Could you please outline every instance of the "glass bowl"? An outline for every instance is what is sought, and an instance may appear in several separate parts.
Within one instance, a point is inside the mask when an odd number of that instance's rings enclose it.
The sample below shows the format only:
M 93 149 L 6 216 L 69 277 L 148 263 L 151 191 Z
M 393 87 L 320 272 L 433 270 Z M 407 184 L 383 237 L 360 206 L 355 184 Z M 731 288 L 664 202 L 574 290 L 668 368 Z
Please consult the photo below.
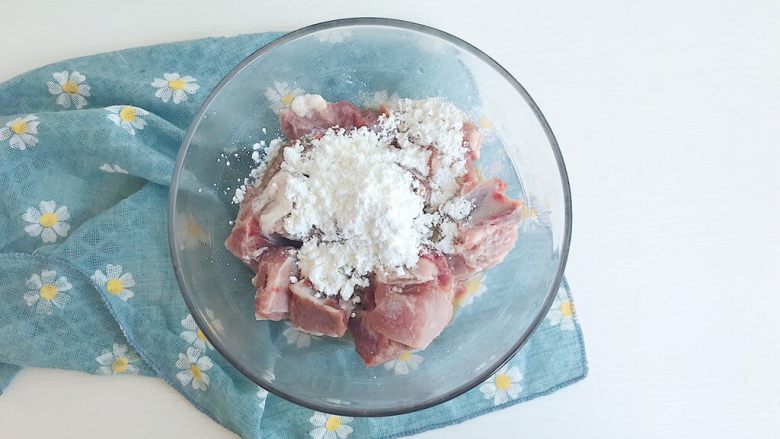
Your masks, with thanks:
M 319 23 L 288 34 L 254 52 L 229 73 L 207 97 L 183 140 L 172 180 L 169 208 L 169 242 L 180 289 L 193 317 L 216 349 L 236 368 L 266 390 L 298 404 L 327 413 L 349 416 L 377 416 L 407 413 L 447 401 L 484 381 L 519 350 L 548 311 L 562 277 L 570 240 L 571 210 L 569 187 L 561 154 L 548 124 L 530 96 L 506 70 L 477 48 L 447 33 L 417 24 L 390 19 L 356 18 Z M 329 101 L 345 99 L 367 106 L 394 94 L 408 98 L 444 97 L 462 108 L 487 132 L 479 165 L 485 177 L 499 176 L 509 184 L 508 194 L 526 204 L 518 244 L 501 264 L 488 272 L 471 298 L 458 309 L 452 322 L 426 350 L 415 354 L 423 360 L 414 367 L 365 367 L 355 352 L 352 340 L 302 335 L 285 323 L 254 320 L 252 272 L 226 250 L 223 244 L 239 207 L 231 202 L 236 184 L 249 174 L 253 144 L 280 136 L 276 112 L 300 91 L 322 94 Z

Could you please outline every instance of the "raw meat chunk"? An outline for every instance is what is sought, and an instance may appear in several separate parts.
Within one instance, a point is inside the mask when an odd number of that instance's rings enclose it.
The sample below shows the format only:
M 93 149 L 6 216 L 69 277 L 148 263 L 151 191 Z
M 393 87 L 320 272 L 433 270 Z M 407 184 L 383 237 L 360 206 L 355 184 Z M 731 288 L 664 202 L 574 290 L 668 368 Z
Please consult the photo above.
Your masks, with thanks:
M 505 193 L 507 185 L 502 180 L 495 178 L 480 183 L 466 194 L 465 198 L 472 202 L 475 207 L 467 219 L 459 224 L 459 237 L 456 249 L 463 261 L 452 261 L 451 266 L 456 274 L 456 278 L 462 278 L 462 267 L 473 273 L 486 270 L 498 264 L 513 248 L 518 236 L 518 225 L 521 219 L 523 203 L 508 198 Z M 459 266 L 462 262 L 463 267 Z
M 356 316 L 349 321 L 349 327 L 350 331 L 353 336 L 356 350 L 366 366 L 373 367 L 388 361 L 396 357 L 404 351 L 412 349 L 410 347 L 394 341 L 375 331 L 370 327 L 366 318 L 367 311 L 356 311 Z
M 369 126 L 373 125 L 380 113 L 372 110 L 363 109 L 346 101 L 341 101 L 333 103 L 329 103 L 321 110 L 312 110 L 310 114 L 302 117 L 289 108 L 283 109 L 280 113 L 280 125 L 285 136 L 292 141 L 297 140 L 316 131 L 324 130 L 336 126 L 347 129 L 364 126 Z
M 255 302 L 255 317 L 259 320 L 282 320 L 288 318 L 290 293 L 289 289 L 291 276 L 298 276 L 298 271 L 296 261 L 296 250 L 290 247 L 274 247 L 265 251 L 258 265 L 257 273 L 252 282 L 256 289 Z
M 234 226 L 225 243 L 228 250 L 256 271 L 258 261 L 263 252 L 270 246 L 284 245 L 284 238 L 267 231 L 263 231 L 253 205 L 268 184 L 272 177 L 279 171 L 284 154 L 277 153 L 271 160 L 261 180 L 254 186 L 246 189 Z
M 225 245 L 231 252 L 254 270 L 257 270 L 257 264 L 264 251 L 268 248 L 273 246 L 284 245 L 286 241 L 280 236 L 271 234 L 267 234 L 262 231 L 257 217 L 252 213 L 251 201 L 258 195 L 258 188 L 251 188 L 246 191 L 244 201 L 241 205 L 235 224 L 230 234 L 225 241 Z
M 453 286 L 451 280 L 445 283 L 448 289 L 443 289 L 438 280 L 423 283 L 401 286 L 395 285 L 377 284 L 375 295 L 375 308 L 366 314 L 367 324 L 372 330 L 392 340 L 414 348 L 423 349 L 427 347 L 434 338 L 438 336 L 450 321 L 453 314 L 452 298 L 453 294 Z
M 258 219 L 261 229 L 268 234 L 276 234 L 285 235 L 284 222 L 284 218 L 292 212 L 293 206 L 291 202 L 286 198 L 285 193 L 286 188 L 291 176 L 288 172 L 280 171 L 275 174 L 268 182 L 263 191 L 250 202 L 254 216 Z
M 344 335 L 347 329 L 348 320 L 352 309 L 351 303 L 341 304 L 334 299 L 329 297 L 315 298 L 315 291 L 308 280 L 302 280 L 290 286 L 291 295 L 289 307 L 289 318 L 292 325 L 297 329 L 315 335 L 326 335 L 332 337 L 340 337 Z

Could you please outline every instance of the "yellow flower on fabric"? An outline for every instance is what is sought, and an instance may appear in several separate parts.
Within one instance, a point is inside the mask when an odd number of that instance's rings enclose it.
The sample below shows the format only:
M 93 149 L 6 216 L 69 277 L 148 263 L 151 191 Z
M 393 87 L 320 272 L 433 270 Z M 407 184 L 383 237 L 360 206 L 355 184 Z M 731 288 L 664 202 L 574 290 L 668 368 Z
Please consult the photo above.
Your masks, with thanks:
M 57 277 L 56 271 L 51 270 L 43 270 L 40 275 L 35 273 L 25 282 L 28 289 L 23 297 L 28 306 L 35 307 L 36 312 L 44 314 L 51 314 L 55 305 L 58 308 L 63 309 L 70 299 L 70 295 L 64 292 L 71 290 L 72 286 L 66 277 L 62 276 Z
M 86 77 L 77 71 L 70 73 L 66 71 L 57 72 L 52 75 L 56 82 L 51 81 L 47 82 L 48 89 L 51 94 L 57 96 L 56 103 L 65 108 L 75 107 L 77 109 L 81 109 L 87 105 L 87 101 L 84 97 L 91 97 L 90 93 L 91 87 L 84 83 Z
M 386 90 L 381 90 L 373 93 L 367 94 L 363 94 L 363 102 L 365 106 L 373 108 L 377 108 L 384 104 L 391 104 L 399 100 L 401 98 L 395 93 L 391 94 Z
M 472 304 L 475 299 L 483 295 L 486 290 L 484 283 L 484 275 L 474 277 L 464 282 L 463 286 L 465 289 L 464 293 L 457 298 L 455 302 L 455 306 L 462 307 Z
M 213 246 L 213 237 L 211 233 L 204 230 L 197 220 L 195 216 L 190 213 L 177 216 L 177 229 L 182 231 L 182 238 L 178 247 L 183 250 L 198 248 L 202 246 Z
M 212 345 L 198 326 L 190 313 L 181 321 L 181 325 L 186 330 L 180 333 L 180 337 L 188 343 L 203 352 L 204 352 L 208 349 L 213 349 Z
M 281 109 L 290 107 L 291 104 L 295 97 L 305 94 L 304 90 L 300 88 L 290 89 L 288 82 L 278 82 L 274 81 L 273 87 L 268 87 L 265 94 L 270 103 L 270 106 L 273 111 L 278 114 Z
M 483 384 L 478 388 L 483 394 L 486 399 L 493 399 L 494 405 L 499 405 L 508 402 L 509 400 L 516 399 L 522 390 L 520 383 L 523 377 L 518 368 L 514 366 L 510 368 L 506 365 L 501 368 Z
M 37 134 L 37 128 L 39 124 L 38 118 L 34 115 L 29 115 L 22 118 L 18 118 L 7 122 L 5 127 L 0 128 L 0 142 L 9 141 L 10 147 L 15 149 L 24 150 L 28 147 L 33 147 L 38 143 L 38 139 L 33 135 Z
M 551 326 L 559 326 L 561 330 L 575 330 L 574 313 L 574 307 L 570 300 L 564 295 L 557 295 L 546 317 Z
M 307 347 L 311 345 L 311 335 L 307 333 L 298 330 L 291 326 L 284 330 L 282 334 L 286 339 L 287 344 L 295 344 L 297 348 L 302 348 Z
M 117 125 L 123 128 L 130 134 L 135 136 L 135 130 L 141 130 L 145 127 L 146 123 L 141 117 L 149 114 L 149 112 L 140 108 L 132 106 L 118 106 L 109 106 L 104 109 L 110 113 L 106 117 Z
M 353 428 L 348 425 L 354 419 L 350 417 L 331 415 L 315 411 L 313 415 L 310 419 L 310 423 L 317 428 L 310 431 L 309 434 L 313 439 L 345 439 L 353 432 Z
M 121 300 L 126 301 L 134 296 L 134 292 L 129 289 L 135 286 L 135 282 L 131 273 L 123 273 L 123 269 L 121 265 L 115 265 L 107 264 L 105 275 L 101 270 L 96 270 L 91 279 L 96 283 L 104 288 L 106 292 L 121 299 Z
M 23 229 L 30 235 L 34 237 L 41 236 L 43 242 L 48 243 L 55 243 L 58 237 L 66 237 L 70 229 L 70 225 L 67 221 L 70 217 L 67 206 L 60 206 L 59 209 L 54 201 L 40 201 L 39 208 L 29 207 L 23 215 L 22 219 L 30 224 Z
M 105 349 L 95 360 L 101 365 L 98 369 L 96 373 L 100 375 L 110 375 L 133 374 L 137 374 L 139 370 L 136 364 L 140 361 L 140 356 L 131 350 L 129 350 L 127 345 L 114 343 L 111 350 Z
M 413 353 L 412 351 L 403 351 L 397 358 L 384 363 L 385 370 L 393 370 L 395 375 L 406 375 L 412 370 L 416 370 L 423 361 L 422 357 Z
M 488 130 L 492 129 L 492 124 L 488 118 L 486 116 L 482 115 L 477 120 L 477 124 L 480 128 L 484 130 Z
M 551 211 L 550 207 L 536 197 L 535 196 L 531 196 L 523 208 L 523 213 L 522 211 L 524 225 L 529 226 L 537 226 L 550 227 L 550 217 Z
M 155 91 L 155 96 L 167 103 L 172 98 L 173 104 L 178 104 L 188 99 L 188 95 L 194 94 L 201 86 L 195 82 L 198 80 L 189 75 L 181 76 L 177 73 L 164 73 L 162 78 L 155 78 L 151 85 L 159 90 Z
M 210 378 L 206 372 L 213 368 L 213 362 L 206 356 L 201 356 L 201 351 L 194 347 L 190 346 L 185 353 L 180 353 L 179 358 L 175 363 L 177 368 L 182 369 L 176 375 L 182 386 L 186 386 L 191 383 L 193 388 L 197 390 L 206 390 L 210 383 Z

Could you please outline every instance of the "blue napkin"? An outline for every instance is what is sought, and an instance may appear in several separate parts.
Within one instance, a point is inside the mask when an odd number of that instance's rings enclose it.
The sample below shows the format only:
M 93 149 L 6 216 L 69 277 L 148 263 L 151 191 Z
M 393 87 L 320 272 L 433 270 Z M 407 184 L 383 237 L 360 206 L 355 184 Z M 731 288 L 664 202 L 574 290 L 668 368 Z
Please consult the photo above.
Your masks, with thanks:
M 180 142 L 192 117 L 208 93 L 231 68 L 256 49 L 282 35 L 275 32 L 226 38 L 215 38 L 125 50 L 51 64 L 0 84 L 0 392 L 22 367 L 62 368 L 102 375 L 141 374 L 161 377 L 185 396 L 192 404 L 227 428 L 246 438 L 309 437 L 315 438 L 396 437 L 445 426 L 544 395 L 583 378 L 588 373 L 584 349 L 568 286 L 563 282 L 550 313 L 520 353 L 483 384 L 450 402 L 411 414 L 381 418 L 347 418 L 315 412 L 268 394 L 231 367 L 202 336 L 181 298 L 171 266 L 166 236 L 166 211 L 168 186 Z M 286 95 L 296 92 L 297 85 L 279 82 L 267 85 L 266 99 L 272 108 L 284 105 Z M 399 373 L 413 373 L 425 352 L 394 360 L 388 367 Z M 464 306 L 479 298 L 483 289 L 475 284 Z M 290 332 L 288 341 L 305 346 L 305 336 Z M 321 44 L 340 44 L 341 38 L 328 38 Z

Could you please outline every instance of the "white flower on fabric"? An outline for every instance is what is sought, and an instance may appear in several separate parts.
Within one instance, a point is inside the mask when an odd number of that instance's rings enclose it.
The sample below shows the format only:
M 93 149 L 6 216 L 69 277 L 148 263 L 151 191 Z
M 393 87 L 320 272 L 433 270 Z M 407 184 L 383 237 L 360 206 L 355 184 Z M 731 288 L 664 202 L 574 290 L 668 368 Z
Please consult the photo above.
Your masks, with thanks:
M 159 90 L 155 91 L 155 96 L 167 103 L 172 98 L 174 104 L 178 104 L 188 99 L 188 94 L 193 95 L 201 86 L 195 83 L 197 80 L 190 76 L 181 76 L 177 73 L 163 73 L 164 79 L 159 78 L 155 78 L 151 85 Z
M 109 113 L 106 117 L 117 125 L 126 130 L 129 134 L 134 135 L 136 129 L 143 130 L 147 122 L 139 116 L 145 116 L 149 114 L 149 112 L 140 108 L 132 106 L 117 106 L 110 106 L 105 108 Z
M 523 377 L 518 368 L 514 366 L 509 368 L 505 365 L 478 388 L 483 394 L 486 399 L 493 399 L 494 405 L 499 405 L 505 403 L 510 400 L 517 398 L 523 388 L 520 384 Z
M 114 343 L 111 350 L 106 349 L 95 359 L 101 366 L 97 369 L 97 374 L 104 375 L 137 374 L 139 370 L 135 363 L 140 362 L 140 356 L 136 353 L 128 349 L 128 345 Z
M 377 91 L 372 94 L 368 94 L 364 99 L 363 98 L 365 106 L 369 107 L 376 108 L 384 104 L 391 104 L 401 99 L 396 93 L 391 94 L 386 90 L 380 90 L 382 91 Z
M 310 419 L 310 423 L 317 428 L 310 431 L 309 434 L 313 439 L 345 439 L 353 432 L 353 428 L 348 425 L 354 418 L 349 417 L 330 415 L 319 412 L 315 412 Z
M 205 356 L 201 356 L 201 351 L 194 347 L 190 346 L 185 353 L 179 353 L 179 357 L 175 364 L 177 368 L 182 370 L 175 375 L 183 387 L 191 383 L 193 388 L 197 390 L 206 390 L 210 383 L 210 379 L 206 372 L 212 369 L 213 363 L 209 357 Z
M 15 149 L 24 150 L 28 147 L 33 147 L 38 143 L 38 139 L 33 135 L 37 134 L 37 127 L 39 124 L 38 118 L 34 115 L 29 115 L 22 118 L 18 118 L 7 122 L 5 127 L 0 128 L 0 142 L 9 141 L 10 147 Z
M 552 326 L 560 326 L 561 330 L 575 330 L 574 315 L 574 308 L 572 302 L 566 297 L 556 296 L 556 297 L 546 317 Z
M 31 236 L 36 237 L 40 235 L 44 243 L 55 243 L 58 237 L 66 237 L 70 229 L 70 225 L 67 221 L 70 217 L 67 206 L 60 206 L 59 209 L 54 201 L 40 201 L 39 208 L 29 207 L 23 215 L 22 219 L 31 224 L 25 227 L 25 231 Z
M 311 335 L 300 331 L 291 326 L 282 331 L 284 335 L 288 344 L 295 344 L 297 348 L 302 348 L 307 347 L 311 345 Z
M 351 31 L 347 29 L 332 29 L 330 30 L 322 31 L 317 34 L 317 37 L 320 42 L 326 42 L 331 44 L 335 44 L 342 43 L 352 35 Z
M 126 301 L 134 296 L 134 292 L 128 289 L 135 286 L 135 282 L 131 273 L 123 273 L 123 269 L 121 265 L 115 265 L 107 264 L 105 275 L 101 270 L 96 270 L 91 279 L 96 283 L 100 285 L 110 294 L 118 297 L 124 301 Z
M 224 327 L 221 322 L 221 320 L 216 318 L 214 313 L 210 308 L 206 307 L 205 309 L 206 315 L 209 320 L 211 325 L 216 331 L 220 332 L 224 332 Z
M 551 227 L 550 219 L 551 209 L 540 200 L 534 196 L 531 196 L 524 207 L 522 212 L 524 221 L 529 225 Z
M 87 100 L 84 98 L 90 96 L 90 86 L 84 83 L 86 77 L 77 71 L 70 73 L 67 71 L 57 72 L 52 75 L 56 82 L 48 81 L 47 83 L 49 92 L 57 97 L 55 102 L 65 108 L 75 107 L 77 109 L 81 109 L 87 105 Z
M 206 232 L 200 225 L 195 216 L 190 213 L 177 216 L 177 230 L 183 231 L 183 238 L 178 247 L 183 250 L 199 248 L 204 245 L 209 246 L 213 246 L 213 236 L 210 232 Z
M 70 299 L 70 295 L 64 292 L 72 289 L 72 286 L 66 277 L 62 276 L 58 277 L 55 271 L 51 270 L 43 270 L 40 275 L 35 273 L 25 282 L 28 289 L 23 297 L 28 306 L 32 307 L 35 306 L 36 311 L 43 314 L 52 314 L 53 306 L 63 309 Z
M 110 173 L 115 173 L 128 174 L 128 171 L 122 168 L 118 165 L 113 165 L 106 163 L 105 163 L 99 167 L 99 169 L 105 172 Z
M 258 402 L 258 406 L 262 409 L 264 409 L 267 399 L 269 392 L 263 388 L 259 388 L 258 393 L 257 391 Z
M 287 82 L 280 82 L 274 81 L 274 87 L 268 87 L 265 94 L 270 103 L 270 108 L 277 114 L 284 108 L 289 108 L 295 97 L 305 94 L 304 90 L 300 88 L 296 88 L 291 91 Z
M 486 290 L 484 283 L 484 276 L 479 276 L 468 280 L 463 283 L 463 287 L 465 290 L 463 294 L 456 296 L 455 305 L 459 307 L 464 307 L 472 304 L 475 300 L 477 298 L 483 295 Z
M 212 345 L 198 326 L 190 313 L 180 322 L 185 331 L 180 333 L 180 337 L 184 339 L 187 343 L 204 352 L 208 349 L 214 349 Z
M 389 370 L 393 369 L 395 375 L 406 375 L 412 370 L 416 370 L 424 359 L 420 356 L 412 353 L 412 351 L 404 351 L 395 359 L 389 361 L 384 364 L 385 369 Z

